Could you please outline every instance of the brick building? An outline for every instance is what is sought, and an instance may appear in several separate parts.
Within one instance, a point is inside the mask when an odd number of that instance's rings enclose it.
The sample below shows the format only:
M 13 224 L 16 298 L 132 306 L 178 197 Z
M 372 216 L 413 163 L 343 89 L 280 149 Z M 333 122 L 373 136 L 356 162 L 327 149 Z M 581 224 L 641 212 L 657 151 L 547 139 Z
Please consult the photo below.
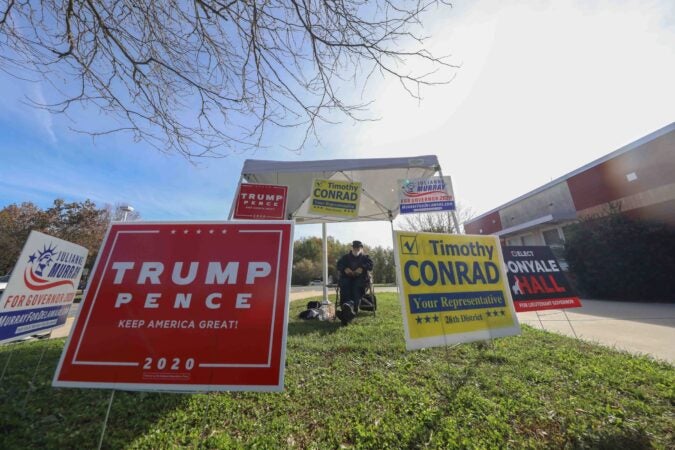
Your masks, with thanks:
M 558 251 L 564 243 L 566 226 L 585 216 L 606 211 L 610 203 L 620 203 L 622 211 L 636 218 L 665 222 L 675 226 L 675 122 L 534 190 L 464 223 L 466 234 L 491 234 L 500 236 L 507 245 L 548 245 Z

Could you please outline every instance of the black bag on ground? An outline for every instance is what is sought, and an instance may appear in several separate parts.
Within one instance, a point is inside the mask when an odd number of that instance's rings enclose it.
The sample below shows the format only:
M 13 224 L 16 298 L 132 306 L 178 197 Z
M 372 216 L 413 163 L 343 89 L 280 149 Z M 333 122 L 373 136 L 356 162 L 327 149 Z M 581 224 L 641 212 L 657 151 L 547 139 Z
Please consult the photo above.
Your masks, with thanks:
M 321 306 L 321 302 L 317 301 L 311 301 L 307 303 L 307 309 L 319 309 Z
M 376 310 L 376 296 L 373 294 L 365 294 L 362 298 L 359 307 L 359 309 L 366 311 L 372 311 Z
M 309 320 L 318 318 L 319 314 L 319 309 L 315 308 L 305 310 L 298 314 L 300 319 Z

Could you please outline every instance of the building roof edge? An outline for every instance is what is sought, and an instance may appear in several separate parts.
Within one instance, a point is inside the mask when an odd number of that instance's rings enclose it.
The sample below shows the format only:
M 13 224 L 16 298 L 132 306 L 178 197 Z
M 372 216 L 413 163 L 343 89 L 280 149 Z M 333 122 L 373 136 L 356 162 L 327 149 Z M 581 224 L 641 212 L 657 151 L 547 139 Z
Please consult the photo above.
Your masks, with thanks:
M 591 168 L 630 151 L 638 147 L 656 139 L 675 130 L 675 122 L 673 122 L 647 135 L 589 163 L 574 170 L 543 185 L 501 205 L 477 216 L 464 223 L 473 223 L 502 209 L 543 191 L 572 177 Z

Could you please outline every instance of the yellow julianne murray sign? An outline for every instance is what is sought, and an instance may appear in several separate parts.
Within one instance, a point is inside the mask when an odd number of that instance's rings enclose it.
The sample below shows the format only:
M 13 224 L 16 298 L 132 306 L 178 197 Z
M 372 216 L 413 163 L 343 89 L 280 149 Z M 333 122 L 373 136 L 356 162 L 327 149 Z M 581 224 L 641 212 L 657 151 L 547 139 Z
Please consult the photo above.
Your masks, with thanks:
M 405 331 L 406 346 L 408 350 L 495 338 L 519 334 L 520 329 L 507 281 L 499 240 L 496 236 L 438 234 L 395 231 L 395 240 L 401 304 Z
M 355 182 L 319 179 L 314 179 L 313 182 L 309 208 L 310 214 L 347 217 L 357 217 L 358 215 L 361 192 L 361 182 Z

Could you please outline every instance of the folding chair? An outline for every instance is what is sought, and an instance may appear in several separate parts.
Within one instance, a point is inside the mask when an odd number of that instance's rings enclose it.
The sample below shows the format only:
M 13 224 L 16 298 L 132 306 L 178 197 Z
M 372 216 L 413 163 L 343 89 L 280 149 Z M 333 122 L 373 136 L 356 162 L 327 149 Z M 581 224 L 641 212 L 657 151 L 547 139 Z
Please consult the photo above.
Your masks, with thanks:
M 360 310 L 372 312 L 376 316 L 377 305 L 377 301 L 372 280 L 372 274 L 369 270 L 366 280 L 366 285 L 363 287 L 358 309 L 354 312 L 356 313 Z M 339 280 L 336 286 L 336 300 L 335 304 L 341 308 L 343 300 L 340 295 L 340 283 Z

